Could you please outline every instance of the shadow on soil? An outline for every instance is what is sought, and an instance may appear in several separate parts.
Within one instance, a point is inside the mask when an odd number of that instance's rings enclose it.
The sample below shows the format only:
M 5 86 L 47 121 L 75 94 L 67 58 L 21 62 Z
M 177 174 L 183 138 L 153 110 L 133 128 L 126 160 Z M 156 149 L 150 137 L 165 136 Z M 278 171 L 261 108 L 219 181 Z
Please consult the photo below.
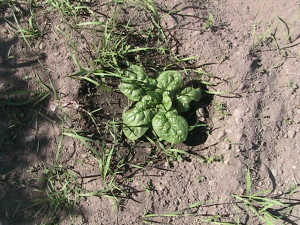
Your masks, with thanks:
M 45 160 L 45 155 L 44 148 L 48 145 L 49 139 L 45 136 L 38 135 L 38 127 L 47 120 L 43 117 L 39 115 L 43 114 L 47 115 L 46 107 L 47 107 L 50 94 L 40 92 L 34 93 L 29 90 L 29 85 L 28 81 L 22 79 L 22 69 L 26 67 L 31 67 L 38 63 L 39 60 L 44 60 L 46 55 L 32 56 L 33 59 L 19 63 L 20 60 L 27 57 L 21 55 L 15 47 L 18 42 L 17 37 L 10 40 L 0 40 L 0 147 L 0 224 L 17 224 L 20 222 L 31 221 L 31 216 L 38 212 L 32 208 L 31 212 L 25 211 L 35 197 L 35 190 L 40 187 L 37 183 L 34 174 L 29 173 L 28 170 L 30 165 L 38 164 Z

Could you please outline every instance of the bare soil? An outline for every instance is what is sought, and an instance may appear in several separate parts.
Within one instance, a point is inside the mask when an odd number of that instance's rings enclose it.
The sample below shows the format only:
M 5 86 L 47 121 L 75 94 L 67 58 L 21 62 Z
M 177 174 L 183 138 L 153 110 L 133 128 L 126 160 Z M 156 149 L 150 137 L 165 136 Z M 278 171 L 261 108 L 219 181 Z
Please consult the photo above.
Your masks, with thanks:
M 225 92 L 220 95 L 215 95 L 204 104 L 205 119 L 210 129 L 200 129 L 186 142 L 175 147 L 191 153 L 180 160 L 168 161 L 163 153 L 153 153 L 155 147 L 145 140 L 130 150 L 124 145 L 120 150 L 121 155 L 127 154 L 131 164 L 140 165 L 144 168 L 125 167 L 116 179 L 123 191 L 115 193 L 119 201 L 118 205 L 112 198 L 93 196 L 82 198 L 72 213 L 72 219 L 64 211 L 57 216 L 60 224 L 123 225 L 154 223 L 179 225 L 186 224 L 211 224 L 198 219 L 220 214 L 222 221 L 233 222 L 240 217 L 240 224 L 260 225 L 265 223 L 241 208 L 231 196 L 245 194 L 247 169 L 251 170 L 254 191 L 270 190 L 270 196 L 282 196 L 293 187 L 298 186 L 300 182 L 299 166 L 300 142 L 299 128 L 300 120 L 300 4 L 299 0 L 279 1 L 271 0 L 255 1 L 221 0 L 211 1 L 156 1 L 173 54 L 198 57 L 192 64 L 214 75 L 213 81 L 218 86 L 208 87 L 210 91 Z M 43 195 L 35 189 L 47 192 L 47 186 L 43 181 L 34 179 L 43 176 L 44 168 L 59 164 L 79 174 L 78 184 L 86 194 L 105 189 L 99 173 L 98 161 L 78 139 L 64 137 L 58 160 L 55 159 L 62 133 L 72 129 L 91 132 L 104 128 L 111 119 L 119 121 L 127 100 L 117 90 L 117 83 L 112 83 L 113 92 L 108 92 L 87 82 L 69 78 L 79 70 L 73 61 L 68 38 L 53 27 L 58 27 L 73 34 L 79 53 L 93 56 L 89 48 L 94 38 L 86 30 L 79 34 L 63 26 L 57 14 L 41 9 L 38 19 L 48 22 L 46 35 L 32 42 L 31 48 L 7 26 L 5 19 L 11 20 L 10 11 L 4 11 L 0 24 L 0 224 L 41 224 L 42 218 L 31 220 L 36 208 L 25 208 L 34 199 Z M 34 101 L 25 105 L 15 104 L 6 104 L 8 91 L 25 90 L 42 90 L 38 77 L 46 84 L 55 86 L 60 101 L 51 96 L 34 105 L 35 95 L 27 95 L 23 98 L 10 98 L 10 102 Z M 130 18 L 142 27 L 149 27 L 149 21 L 131 8 L 125 9 L 119 14 L 125 22 Z M 299 192 L 292 196 L 295 208 L 290 215 L 283 218 L 284 224 L 300 224 L 299 200 Z M 186 211 L 194 215 L 173 217 L 167 216 L 145 217 L 146 213 L 160 215 L 185 209 L 191 205 L 203 201 L 203 206 Z M 96 6 L 99 17 L 103 19 L 110 15 L 110 6 Z M 95 115 L 98 127 L 94 125 L 87 113 L 100 107 L 102 110 Z M 27 209 L 11 217 L 19 206 Z M 145 55 L 145 64 L 151 60 L 151 55 Z M 140 39 L 139 44 L 143 45 L 146 40 Z M 149 163 L 149 156 L 154 160 Z M 160 63 L 161 58 L 155 58 Z

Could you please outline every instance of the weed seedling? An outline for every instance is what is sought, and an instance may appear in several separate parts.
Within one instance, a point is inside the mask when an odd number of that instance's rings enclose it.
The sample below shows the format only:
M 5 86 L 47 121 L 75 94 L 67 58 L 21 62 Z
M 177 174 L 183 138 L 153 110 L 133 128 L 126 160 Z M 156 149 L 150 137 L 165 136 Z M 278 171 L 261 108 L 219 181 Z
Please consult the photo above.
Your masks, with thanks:
M 295 93 L 296 90 L 300 88 L 299 87 L 298 84 L 293 81 L 290 81 L 288 87 L 289 85 L 289 87 L 292 91 L 292 93 Z
M 252 190 L 253 189 L 252 178 L 250 171 L 248 169 L 246 179 L 246 191 L 245 195 L 233 195 L 234 198 L 242 202 L 242 208 L 243 208 L 255 217 L 259 218 L 263 223 L 268 225 L 283 224 L 280 222 L 284 222 L 283 218 L 284 218 L 290 213 L 292 208 L 290 205 L 283 202 L 282 199 L 269 196 L 270 190 L 266 190 L 253 193 Z
M 226 103 L 220 102 L 215 102 L 214 105 L 214 107 L 217 113 L 216 114 L 218 118 L 223 119 L 224 119 L 231 115 L 229 111 L 228 110 Z
M 69 169 L 63 167 L 59 165 L 44 170 L 44 177 L 43 179 L 46 183 L 47 187 L 46 191 L 39 191 L 44 196 L 33 200 L 33 205 L 30 207 L 38 206 L 39 208 L 33 217 L 41 217 L 41 215 L 45 215 L 51 221 L 58 217 L 58 213 L 62 210 L 66 210 L 69 215 L 74 209 L 79 202 L 82 197 L 81 194 L 82 190 L 81 187 L 81 183 L 77 176 L 75 172 Z
M 215 21 L 214 17 L 210 12 L 207 20 L 204 24 L 203 27 L 206 29 L 212 28 L 214 25 L 214 21 Z
M 221 154 L 219 154 L 215 156 L 200 156 L 198 160 L 201 163 L 205 163 L 210 164 L 214 162 L 223 162 L 224 160 L 224 156 Z

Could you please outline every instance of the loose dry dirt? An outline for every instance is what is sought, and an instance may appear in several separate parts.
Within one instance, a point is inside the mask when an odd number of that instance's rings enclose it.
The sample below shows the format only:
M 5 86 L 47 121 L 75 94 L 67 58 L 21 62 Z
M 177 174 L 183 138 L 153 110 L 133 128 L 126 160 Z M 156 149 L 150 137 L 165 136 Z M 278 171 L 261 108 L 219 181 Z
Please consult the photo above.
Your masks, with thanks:
M 198 216 L 142 218 L 146 214 L 162 214 L 184 209 L 195 202 L 208 202 L 205 206 L 194 209 L 193 213 L 200 215 L 222 215 L 226 221 L 234 221 L 238 216 L 241 220 L 241 224 L 263 224 L 259 219 L 250 216 L 232 204 L 232 194 L 244 194 L 246 189 L 246 173 L 249 168 L 253 177 L 253 187 L 254 191 L 271 190 L 271 196 L 279 196 L 300 183 L 300 145 L 299 125 L 300 121 L 300 2 L 296 0 L 282 1 L 269 0 L 245 1 L 232 0 L 202 1 L 180 1 L 175 0 L 156 2 L 162 17 L 162 24 L 173 45 L 172 51 L 186 56 L 199 56 L 193 63 L 217 77 L 213 81 L 219 85 L 208 89 L 215 91 L 234 93 L 215 96 L 208 110 L 207 120 L 211 130 L 204 143 L 195 146 L 179 145 L 193 154 L 188 160 L 174 161 L 170 164 L 160 161 L 139 170 L 126 172 L 123 184 L 129 193 L 128 198 L 122 199 L 119 207 L 114 207 L 114 201 L 109 198 L 89 197 L 80 202 L 79 213 L 74 212 L 73 222 L 68 217 L 60 224 L 121 225 L 133 225 L 144 224 L 146 219 L 164 224 L 208 224 L 200 221 Z M 109 94 L 110 105 L 106 105 L 105 93 L 98 89 L 91 92 L 97 93 L 97 98 L 86 97 L 88 87 L 68 76 L 78 71 L 72 59 L 66 37 L 51 27 L 44 38 L 36 41 L 30 50 L 22 40 L 14 35 L 5 24 L 4 15 L 0 22 L 0 95 L 11 90 L 38 89 L 35 80 L 38 74 L 45 83 L 53 82 L 53 86 L 60 92 L 60 102 L 54 101 L 52 97 L 37 108 L 42 115 L 33 120 L 36 111 L 34 107 L 4 106 L 0 105 L 0 224 L 36 224 L 40 222 L 24 222 L 28 215 L 23 214 L 13 223 L 6 216 L 6 212 L 16 208 L 19 200 L 30 200 L 39 195 L 34 192 L 35 187 L 40 189 L 44 185 L 28 180 L 41 174 L 45 165 L 53 163 L 63 128 L 85 129 L 89 123 L 85 118 L 83 109 L 88 110 L 103 106 L 102 118 L 108 115 L 116 114 L 116 119 L 120 117 L 121 110 L 127 103 L 119 93 Z M 96 161 L 80 141 L 65 137 L 59 161 L 64 165 L 77 171 L 83 177 L 99 174 Z M 97 176 L 83 180 L 83 189 L 90 191 L 100 190 L 103 186 L 101 179 Z M 135 149 L 136 158 L 132 158 L 132 163 L 140 163 L 143 158 L 150 154 L 151 148 L 150 144 L 142 144 L 140 149 Z M 297 205 L 290 218 L 286 218 L 286 224 L 300 224 L 299 206 Z M 54 26 L 63 27 L 59 19 L 52 13 L 46 13 L 44 19 Z M 88 44 L 80 41 L 78 48 L 83 54 L 88 50 Z M 58 113 L 63 117 L 67 125 L 56 119 Z M 213 163 L 203 162 L 203 158 L 215 159 Z M 109 8 L 103 7 L 104 13 L 109 15 Z M 131 15 L 123 11 L 124 20 Z M 293 198 L 299 201 L 300 197 L 297 193 Z M 173 10 L 173 14 L 167 14 L 167 10 Z M 19 125 L 14 122 L 23 121 Z M 99 102 L 89 102 L 93 99 Z

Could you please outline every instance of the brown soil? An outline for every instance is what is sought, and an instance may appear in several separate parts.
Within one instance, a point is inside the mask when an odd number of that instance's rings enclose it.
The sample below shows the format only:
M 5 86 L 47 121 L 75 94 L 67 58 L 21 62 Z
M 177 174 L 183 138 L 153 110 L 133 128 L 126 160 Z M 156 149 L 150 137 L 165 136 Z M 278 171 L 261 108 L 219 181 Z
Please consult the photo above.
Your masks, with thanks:
M 216 95 L 205 104 L 209 129 L 196 131 L 190 141 L 175 147 L 192 153 L 181 160 L 168 162 L 164 153 L 154 152 L 155 147 L 145 140 L 134 146 L 121 137 L 117 137 L 126 144 L 119 148 L 121 157 L 127 156 L 131 164 L 142 165 L 142 169 L 125 167 L 117 177 L 117 182 L 123 190 L 115 193 L 119 200 L 118 206 L 111 198 L 93 196 L 82 199 L 72 214 L 72 220 L 65 212 L 60 213 L 58 220 L 64 219 L 60 224 L 101 224 L 136 225 L 148 222 L 179 225 L 184 224 L 209 224 L 199 220 L 214 215 L 222 215 L 222 221 L 233 221 L 239 217 L 241 224 L 264 224 L 261 220 L 240 209 L 231 196 L 245 194 L 247 169 L 252 173 L 254 191 L 271 190 L 270 196 L 281 196 L 293 187 L 298 186 L 300 181 L 299 167 L 300 141 L 299 131 L 300 117 L 300 3 L 296 0 L 280 2 L 275 0 L 255 1 L 222 0 L 212 1 L 156 1 L 162 17 L 162 24 L 169 39 L 172 53 L 187 56 L 198 56 L 193 65 L 216 76 L 212 81 L 219 85 L 207 88 L 212 91 L 227 92 L 231 94 Z M 65 137 L 58 162 L 55 158 L 62 133 L 72 129 L 85 131 L 90 134 L 104 128 L 110 120 L 120 121 L 122 111 L 128 102 L 116 89 L 116 81 L 111 82 L 112 92 L 107 92 L 87 82 L 73 79 L 67 76 L 79 72 L 72 58 L 72 47 L 67 45 L 69 39 L 53 28 L 59 27 L 73 34 L 80 55 L 93 58 L 93 51 L 89 49 L 94 37 L 87 30 L 79 34 L 63 26 L 61 19 L 55 13 L 43 11 L 39 16 L 49 23 L 45 36 L 32 42 L 31 48 L 11 31 L 3 19 L 11 19 L 10 11 L 5 11 L 0 23 L 0 218 L 0 224 L 39 224 L 43 219 L 30 220 L 36 209 L 23 210 L 12 218 L 7 218 L 7 212 L 12 213 L 20 204 L 26 206 L 33 199 L 42 195 L 34 189 L 46 191 L 47 187 L 41 179 L 37 183 L 34 178 L 42 176 L 46 167 L 59 164 L 79 174 L 78 182 L 84 192 L 95 192 L 105 188 L 100 177 L 97 160 L 79 140 Z M 53 84 L 60 98 L 48 97 L 37 104 L 33 104 L 35 96 L 31 94 L 21 98 L 10 98 L 11 102 L 22 102 L 33 99 L 32 103 L 11 106 L 3 103 L 7 98 L 4 93 L 17 90 L 42 90 L 38 76 L 49 86 Z M 184 209 L 197 202 L 205 202 L 204 206 L 188 210 L 192 216 L 144 218 L 145 214 L 162 214 Z M 130 8 L 119 13 L 125 22 L 130 18 L 142 27 L 149 26 L 149 20 Z M 296 209 L 284 219 L 287 224 L 300 224 L 299 193 L 292 195 Z M 107 18 L 100 11 L 109 16 L 111 8 L 105 5 L 96 7 L 101 19 Z M 100 107 L 100 111 L 95 115 L 97 127 L 86 113 Z M 156 65 L 162 66 L 167 59 L 157 56 Z M 145 40 L 141 38 L 136 46 L 143 45 L 156 40 Z M 150 63 L 151 56 L 144 55 L 145 64 Z M 92 139 L 104 138 L 94 135 Z M 86 67 L 84 58 L 80 58 Z M 113 140 L 105 136 L 108 142 Z M 149 164 L 149 157 L 154 159 Z M 174 13 L 168 14 L 169 9 Z

